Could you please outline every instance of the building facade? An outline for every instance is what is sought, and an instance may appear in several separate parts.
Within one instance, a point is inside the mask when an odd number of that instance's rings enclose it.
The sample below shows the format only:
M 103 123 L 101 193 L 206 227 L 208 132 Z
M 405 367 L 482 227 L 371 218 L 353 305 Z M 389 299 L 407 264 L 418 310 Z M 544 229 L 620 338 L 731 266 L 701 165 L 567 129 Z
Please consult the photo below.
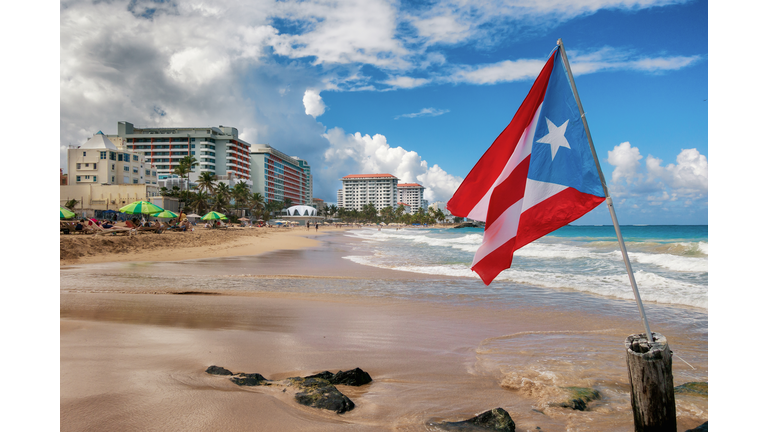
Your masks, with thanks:
M 296 159 L 281 152 L 266 144 L 255 144 L 251 146 L 250 159 L 250 164 L 253 174 L 252 192 L 257 192 L 263 194 L 265 202 L 274 201 L 284 202 L 287 197 L 294 204 L 311 205 L 311 197 L 308 186 L 312 184 L 309 175 L 309 165 L 305 162 L 304 166 Z
M 225 181 L 227 180 L 242 181 L 252 187 L 251 175 L 250 144 L 238 138 L 238 130 L 233 127 L 180 127 L 158 128 L 136 128 L 132 123 L 121 121 L 118 125 L 118 132 L 116 136 L 110 136 L 109 139 L 118 146 L 143 154 L 147 158 L 148 162 L 156 167 L 158 179 L 164 180 L 173 174 L 174 170 L 185 156 L 194 156 L 198 164 L 192 168 L 189 177 L 193 184 L 202 172 L 209 172 L 217 176 L 217 180 Z
M 108 185 L 135 184 L 157 186 L 157 170 L 150 162 L 146 161 L 143 154 L 124 149 L 119 149 L 102 132 L 98 132 L 84 144 L 78 147 L 68 149 L 67 160 L 68 171 L 67 176 L 67 184 L 72 186 L 89 184 Z
M 342 182 L 342 188 L 341 195 L 338 206 L 351 210 L 353 209 L 362 210 L 363 206 L 371 202 L 379 212 L 384 207 L 389 206 L 395 208 L 398 201 L 397 184 L 398 186 L 398 178 L 390 174 L 356 174 L 346 176 L 340 179 Z
M 415 214 L 419 208 L 427 209 L 427 203 L 424 199 L 424 192 L 425 188 L 421 185 L 416 183 L 404 183 L 397 185 L 398 201 L 410 205 L 410 214 Z
M 304 192 L 303 202 L 300 204 L 308 205 L 312 205 L 313 199 L 313 181 L 311 172 L 311 168 L 308 162 L 295 156 L 293 157 L 298 163 L 303 172 Z

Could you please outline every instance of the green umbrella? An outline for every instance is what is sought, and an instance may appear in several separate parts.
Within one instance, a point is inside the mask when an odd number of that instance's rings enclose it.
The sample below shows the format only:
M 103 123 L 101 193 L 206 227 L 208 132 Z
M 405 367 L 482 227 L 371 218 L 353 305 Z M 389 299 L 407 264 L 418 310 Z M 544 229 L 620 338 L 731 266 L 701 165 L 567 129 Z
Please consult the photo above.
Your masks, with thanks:
M 76 214 L 63 207 L 60 206 L 60 218 L 63 218 L 68 219 L 76 216 Z
M 168 210 L 164 210 L 164 211 L 154 214 L 150 215 L 158 218 L 177 218 L 179 215 L 175 213 Z
M 137 201 L 123 207 L 118 210 L 123 213 L 134 214 L 151 214 L 158 213 L 164 211 L 162 208 L 150 202 L 144 201 Z
M 227 220 L 227 216 L 223 214 L 218 212 L 212 211 L 202 217 L 202 220 Z

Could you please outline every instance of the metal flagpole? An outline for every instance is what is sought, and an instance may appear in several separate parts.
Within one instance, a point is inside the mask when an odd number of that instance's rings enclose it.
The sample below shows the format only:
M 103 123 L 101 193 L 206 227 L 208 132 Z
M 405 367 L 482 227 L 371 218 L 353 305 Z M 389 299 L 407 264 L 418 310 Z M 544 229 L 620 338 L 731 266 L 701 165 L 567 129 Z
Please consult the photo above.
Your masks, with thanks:
M 557 44 L 563 59 L 571 87 L 573 91 L 584 127 L 592 155 L 597 167 L 598 172 L 604 191 L 606 198 L 606 203 L 609 209 L 621 251 L 623 259 L 634 295 L 648 338 L 649 342 L 654 341 L 643 306 L 627 252 L 613 205 L 597 156 L 581 102 L 576 87 L 568 60 L 566 54 L 562 39 L 558 39 Z

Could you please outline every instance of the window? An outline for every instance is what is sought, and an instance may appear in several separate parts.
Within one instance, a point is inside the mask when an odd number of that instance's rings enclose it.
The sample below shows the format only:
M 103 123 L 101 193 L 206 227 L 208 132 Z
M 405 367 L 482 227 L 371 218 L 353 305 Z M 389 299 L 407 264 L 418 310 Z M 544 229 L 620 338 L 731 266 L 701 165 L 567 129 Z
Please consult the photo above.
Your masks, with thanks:
M 86 156 L 86 152 L 84 150 L 83 154 L 84 158 Z
M 152 176 L 156 176 L 156 171 L 152 171 L 152 175 L 151 173 Z
M 115 164 L 112 164 L 111 166 L 111 170 L 115 170 Z
M 76 176 L 76 181 L 79 182 L 81 181 L 81 176 Z
M 136 167 L 134 167 L 133 170 L 134 173 L 138 173 L 138 168 Z
M 128 166 L 124 166 L 124 171 L 129 171 L 129 167 Z
M 109 152 L 110 160 L 115 160 L 115 153 L 113 152 Z
M 85 180 L 90 180 L 90 175 L 86 175 L 85 178 Z
M 133 181 L 134 184 L 138 184 L 138 179 L 134 178 Z
M 100 151 L 100 159 L 106 159 L 107 156 L 106 155 L 107 152 L 106 151 L 102 151 L 101 153 Z
M 145 170 L 145 175 L 149 176 L 150 174 L 150 170 Z
M 94 182 L 97 182 L 97 176 L 94 176 L 93 179 Z
M 118 161 L 123 161 L 123 154 L 119 154 L 117 155 L 118 157 Z
M 124 157 L 124 161 L 130 161 L 130 156 L 129 154 L 125 154 Z
M 115 178 L 113 175 L 111 178 L 111 183 L 114 184 L 115 182 Z
M 133 159 L 134 161 L 138 161 L 139 159 L 138 155 L 133 155 Z
M 80 169 L 81 168 L 81 164 L 80 163 L 76 163 L 76 169 Z

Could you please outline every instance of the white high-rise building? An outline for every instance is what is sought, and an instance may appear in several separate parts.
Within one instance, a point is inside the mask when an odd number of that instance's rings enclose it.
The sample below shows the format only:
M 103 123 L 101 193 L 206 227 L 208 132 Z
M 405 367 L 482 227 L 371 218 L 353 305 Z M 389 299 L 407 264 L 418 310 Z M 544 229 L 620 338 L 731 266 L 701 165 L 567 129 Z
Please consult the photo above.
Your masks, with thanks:
M 398 178 L 390 174 L 357 174 L 346 176 L 340 179 L 343 186 L 338 206 L 351 210 L 353 209 L 362 210 L 363 206 L 371 202 L 378 211 L 387 206 L 395 208 L 398 201 L 397 187 L 398 185 Z
M 397 184 L 398 202 L 402 202 L 408 204 L 411 210 L 410 213 L 413 214 L 417 213 L 419 208 L 427 208 L 427 203 L 424 199 L 424 192 L 425 188 L 421 185 L 416 183 Z

